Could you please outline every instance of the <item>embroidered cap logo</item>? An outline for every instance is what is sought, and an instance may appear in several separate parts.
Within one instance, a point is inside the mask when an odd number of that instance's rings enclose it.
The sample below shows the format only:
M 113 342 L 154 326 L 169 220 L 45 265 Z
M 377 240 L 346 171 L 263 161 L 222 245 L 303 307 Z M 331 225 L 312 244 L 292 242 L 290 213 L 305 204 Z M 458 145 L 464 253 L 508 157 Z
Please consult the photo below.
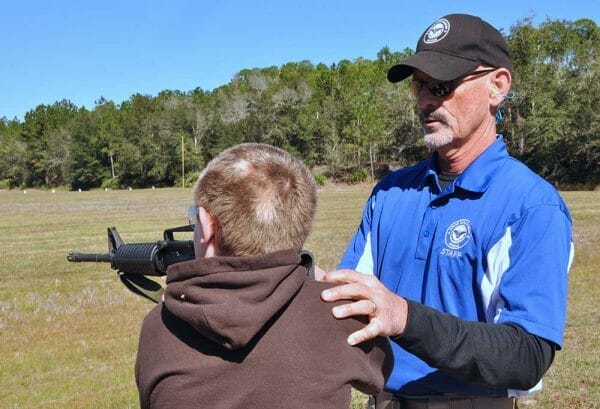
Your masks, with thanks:
M 469 219 L 460 219 L 451 224 L 448 228 L 445 235 L 445 243 L 447 247 L 453 250 L 457 250 L 465 246 L 469 241 L 471 237 L 471 225 Z
M 447 35 L 450 30 L 450 24 L 448 20 L 442 18 L 432 24 L 426 32 L 423 37 L 423 42 L 427 44 L 432 44 L 437 42 L 443 39 Z

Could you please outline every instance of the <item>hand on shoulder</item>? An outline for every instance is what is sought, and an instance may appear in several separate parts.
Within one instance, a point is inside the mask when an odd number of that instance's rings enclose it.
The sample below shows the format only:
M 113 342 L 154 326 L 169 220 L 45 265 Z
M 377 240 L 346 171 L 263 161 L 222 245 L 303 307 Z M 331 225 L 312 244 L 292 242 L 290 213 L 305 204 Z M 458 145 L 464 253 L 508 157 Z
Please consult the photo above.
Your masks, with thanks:
M 365 327 L 349 336 L 347 341 L 352 346 L 379 336 L 398 336 L 402 334 L 406 326 L 408 310 L 408 305 L 405 299 L 391 292 L 374 276 L 347 269 L 326 272 L 322 277 L 322 281 L 341 284 L 340 285 L 323 291 L 320 298 L 328 302 L 343 300 L 348 300 L 353 302 L 335 307 L 331 310 L 335 318 L 342 319 L 353 316 L 365 315 L 369 317 L 369 322 Z

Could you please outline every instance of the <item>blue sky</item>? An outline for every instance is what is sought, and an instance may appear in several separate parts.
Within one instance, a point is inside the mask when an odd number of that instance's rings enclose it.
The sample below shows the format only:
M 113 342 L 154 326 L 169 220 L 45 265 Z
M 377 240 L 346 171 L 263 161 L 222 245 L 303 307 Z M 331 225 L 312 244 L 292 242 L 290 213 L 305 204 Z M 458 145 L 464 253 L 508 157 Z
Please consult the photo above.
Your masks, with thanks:
M 66 98 L 76 105 L 91 109 L 101 96 L 120 104 L 134 93 L 154 95 L 165 89 L 189 91 L 197 87 L 208 90 L 227 83 L 240 69 L 281 65 L 287 62 L 305 60 L 329 65 L 342 59 L 373 58 L 382 47 L 387 46 L 394 51 L 413 48 L 421 32 L 437 18 L 448 13 L 461 12 L 478 15 L 496 27 L 507 31 L 519 20 L 533 14 L 536 25 L 548 18 L 572 20 L 587 17 L 600 24 L 600 0 L 479 1 L 439 0 L 405 2 L 399 1 L 257 0 L 251 1 L 205 0 L 170 0 L 166 1 L 116 0 L 91 1 L 79 0 L 0 0 L 0 117 L 23 119 L 25 113 L 40 104 L 50 104 Z

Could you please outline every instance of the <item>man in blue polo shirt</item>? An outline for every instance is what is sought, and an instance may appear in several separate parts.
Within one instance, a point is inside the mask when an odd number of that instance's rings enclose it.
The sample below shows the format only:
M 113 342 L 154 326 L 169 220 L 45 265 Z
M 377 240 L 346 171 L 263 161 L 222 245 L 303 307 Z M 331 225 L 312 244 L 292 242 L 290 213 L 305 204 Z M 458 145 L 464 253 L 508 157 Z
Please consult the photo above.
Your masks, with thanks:
M 354 345 L 382 334 L 392 340 L 395 367 L 386 385 L 386 392 L 376 397 L 376 408 L 515 408 L 516 398 L 541 389 L 541 379 L 553 360 L 555 351 L 562 346 L 566 314 L 567 276 L 573 253 L 570 213 L 555 189 L 508 153 L 502 136 L 496 133 L 496 114 L 509 94 L 512 64 L 504 37 L 489 24 L 474 16 L 455 14 L 438 19 L 420 37 L 415 54 L 388 70 L 388 79 L 395 83 L 411 76 L 411 87 L 419 112 L 425 143 L 433 152 L 429 160 L 391 173 L 376 186 L 365 207 L 361 223 L 343 257 L 338 270 L 326 274 L 325 280 L 343 284 L 321 293 L 326 301 L 345 299 L 353 302 L 332 309 L 337 319 L 357 315 L 369 315 L 369 325 L 349 337 L 348 342 Z

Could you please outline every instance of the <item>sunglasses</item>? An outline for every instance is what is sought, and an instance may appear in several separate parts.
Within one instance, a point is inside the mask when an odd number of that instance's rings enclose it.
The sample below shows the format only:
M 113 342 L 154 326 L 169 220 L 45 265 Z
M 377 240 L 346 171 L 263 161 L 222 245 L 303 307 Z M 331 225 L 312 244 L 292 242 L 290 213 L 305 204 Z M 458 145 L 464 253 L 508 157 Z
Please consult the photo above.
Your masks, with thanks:
M 468 73 L 456 79 L 448 81 L 440 81 L 432 78 L 426 81 L 414 79 L 410 82 L 411 93 L 417 99 L 423 88 L 425 86 L 434 97 L 444 97 L 451 94 L 460 83 L 468 77 L 473 77 L 485 74 L 496 70 L 496 68 L 492 68 Z
M 193 205 L 189 207 L 188 212 L 188 219 L 189 225 L 194 226 L 199 220 L 199 210 L 198 206 L 193 206 Z

